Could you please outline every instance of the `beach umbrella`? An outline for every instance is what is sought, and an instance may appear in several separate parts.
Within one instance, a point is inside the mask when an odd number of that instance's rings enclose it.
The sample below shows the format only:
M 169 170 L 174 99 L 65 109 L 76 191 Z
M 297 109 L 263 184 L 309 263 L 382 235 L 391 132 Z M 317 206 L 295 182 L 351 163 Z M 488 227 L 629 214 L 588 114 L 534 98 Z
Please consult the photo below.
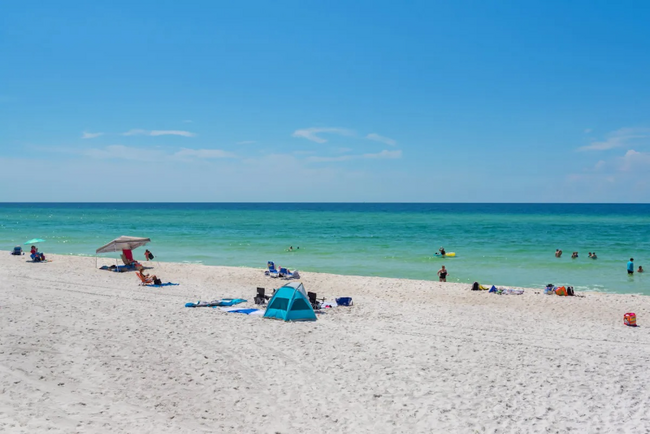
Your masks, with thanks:
M 36 243 L 45 242 L 45 240 L 43 239 L 35 238 L 30 240 L 29 240 L 24 243 L 24 245 L 34 244 Z

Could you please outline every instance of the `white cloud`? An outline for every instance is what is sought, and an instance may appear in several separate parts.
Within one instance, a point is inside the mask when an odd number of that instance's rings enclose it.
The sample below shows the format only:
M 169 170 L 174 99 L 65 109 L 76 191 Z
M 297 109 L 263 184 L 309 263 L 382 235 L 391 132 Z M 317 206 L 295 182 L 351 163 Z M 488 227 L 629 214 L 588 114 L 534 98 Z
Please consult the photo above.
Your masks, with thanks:
M 621 159 L 620 170 L 627 172 L 637 168 L 645 168 L 646 166 L 650 166 L 650 153 L 643 152 L 639 152 L 631 149 L 627 151 L 625 155 Z
M 93 133 L 84 131 L 81 138 L 84 139 L 92 139 L 103 135 L 105 133 L 101 132 Z
M 174 135 L 188 137 L 193 137 L 197 134 L 187 131 L 177 130 L 153 130 L 133 129 L 121 134 L 124 136 L 133 136 L 142 135 L 153 136 Z
M 332 157 L 315 156 L 307 158 L 306 162 L 337 162 L 361 159 L 398 159 L 402 157 L 402 151 L 398 150 L 392 151 L 384 150 L 378 153 L 371 153 L 359 155 L 344 155 Z
M 307 162 L 333 162 L 348 161 L 357 158 L 361 157 L 359 156 L 347 155 L 342 155 L 344 156 L 329 157 L 317 156 L 313 156 L 306 159 Z
M 252 144 L 256 143 L 256 141 L 249 140 L 247 141 L 241 141 L 236 143 L 237 145 L 241 145 Z
M 346 136 L 350 136 L 354 135 L 354 131 L 348 129 L 342 128 L 337 128 L 333 127 L 325 128 L 311 127 L 313 128 L 302 129 L 294 131 L 292 135 L 293 137 L 304 138 L 317 143 L 324 143 L 328 141 L 319 135 L 320 133 L 335 134 Z
M 150 132 L 151 137 L 152 136 L 173 135 L 175 135 L 187 137 L 192 137 L 196 136 L 196 134 L 191 132 L 186 131 L 174 130 L 154 130 Z
M 596 150 L 607 150 L 627 146 L 630 141 L 642 139 L 650 137 L 650 129 L 644 128 L 623 128 L 609 134 L 606 140 L 593 142 L 589 145 L 581 147 L 577 150 L 583 151 Z
M 365 154 L 361 157 L 363 158 L 370 159 L 398 159 L 402 157 L 402 152 L 401 150 L 397 150 L 393 151 L 384 150 L 380 152 L 372 154 Z
M 217 149 L 193 149 L 183 148 L 173 155 L 174 158 L 188 159 L 187 158 L 207 159 L 230 158 L 234 158 L 237 156 L 235 154 L 225 151 Z
M 381 142 L 388 145 L 393 146 L 397 144 L 396 140 L 374 133 L 371 133 L 366 136 L 366 139 Z

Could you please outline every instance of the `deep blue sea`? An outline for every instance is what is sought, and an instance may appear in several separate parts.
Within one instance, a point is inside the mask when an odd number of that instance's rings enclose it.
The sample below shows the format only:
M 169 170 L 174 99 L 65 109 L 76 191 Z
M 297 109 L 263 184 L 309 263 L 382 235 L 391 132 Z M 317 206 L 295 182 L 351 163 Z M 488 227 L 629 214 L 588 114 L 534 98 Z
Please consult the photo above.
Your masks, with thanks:
M 444 264 L 449 271 L 448 281 L 542 288 L 548 283 L 573 285 L 577 288 L 622 293 L 650 293 L 650 276 L 641 274 L 627 275 L 625 266 L 631 256 L 637 265 L 650 269 L 650 205 L 592 204 L 434 204 L 310 203 L 0 203 L 0 249 L 7 250 L 32 238 L 46 239 L 39 247 L 42 252 L 93 256 L 97 248 L 121 235 L 151 237 L 150 250 L 157 256 L 155 260 L 264 268 L 268 259 L 290 269 L 345 274 L 434 280 L 439 267 Z M 442 246 L 457 257 L 438 259 L 433 255 Z M 555 258 L 554 251 L 559 248 L 565 252 L 561 258 Z M 588 251 L 598 254 L 598 260 L 588 259 Z M 134 255 L 142 260 L 144 249 L 138 249 Z M 572 251 L 579 251 L 579 258 L 571 259 Z

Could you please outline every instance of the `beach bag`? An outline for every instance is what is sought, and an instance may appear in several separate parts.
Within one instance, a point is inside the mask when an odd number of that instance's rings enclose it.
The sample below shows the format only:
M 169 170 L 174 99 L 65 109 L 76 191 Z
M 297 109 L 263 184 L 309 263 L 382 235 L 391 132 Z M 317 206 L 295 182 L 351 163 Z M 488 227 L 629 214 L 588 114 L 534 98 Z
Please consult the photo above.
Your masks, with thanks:
M 148 256 L 149 260 L 153 260 L 154 259 L 154 255 L 151 253 L 149 253 Z
M 572 286 L 568 286 L 567 289 L 567 295 L 570 296 L 575 296 L 575 294 L 574 290 Z
M 155 285 L 162 285 L 162 281 L 158 278 L 155 278 L 153 281 Z
M 555 293 L 559 296 L 567 296 L 567 292 L 565 287 L 563 285 L 562 287 L 556 288 Z
M 547 286 L 544 290 L 544 294 L 546 295 L 550 295 L 555 294 L 555 288 L 551 285 L 549 286 Z
M 471 289 L 472 291 L 476 291 L 480 290 L 480 286 L 478 282 L 474 282 Z
M 624 316 L 624 324 L 628 326 L 636 327 L 636 317 L 635 313 L 625 313 Z
M 342 306 L 352 306 L 353 304 L 352 298 L 350 297 L 342 297 L 340 298 L 336 298 L 336 301 L 337 305 Z

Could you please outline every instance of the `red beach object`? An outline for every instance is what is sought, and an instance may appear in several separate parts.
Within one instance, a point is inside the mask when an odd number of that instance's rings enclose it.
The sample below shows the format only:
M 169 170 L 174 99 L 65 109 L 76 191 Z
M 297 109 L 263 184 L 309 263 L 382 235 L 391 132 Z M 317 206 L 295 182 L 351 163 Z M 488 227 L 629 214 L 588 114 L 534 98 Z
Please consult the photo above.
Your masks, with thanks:
M 635 313 L 628 313 L 624 314 L 624 324 L 628 326 L 631 326 L 636 327 L 636 317 Z

